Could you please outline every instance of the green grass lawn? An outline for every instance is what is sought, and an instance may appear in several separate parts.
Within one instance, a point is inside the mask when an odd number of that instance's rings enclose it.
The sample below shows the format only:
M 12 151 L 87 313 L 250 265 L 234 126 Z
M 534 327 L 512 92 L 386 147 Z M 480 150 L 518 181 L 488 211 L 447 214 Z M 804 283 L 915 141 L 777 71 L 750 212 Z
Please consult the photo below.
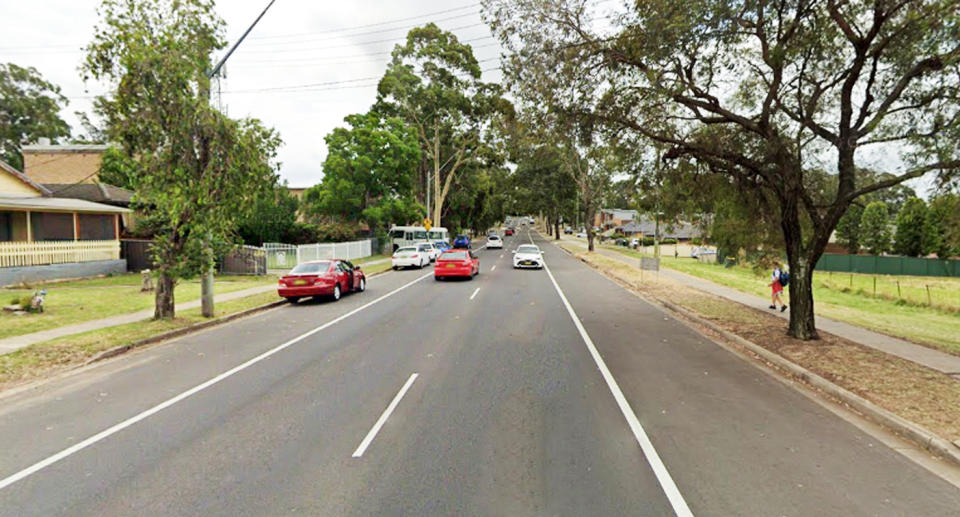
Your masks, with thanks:
M 0 355 L 0 390 L 16 383 L 28 381 L 48 375 L 52 372 L 83 364 L 102 351 L 129 344 L 206 320 L 198 308 L 178 312 L 175 320 L 150 320 L 111 327 L 64 337 L 32 345 L 5 355 Z M 267 292 L 217 304 L 216 316 L 224 316 L 279 300 L 275 292 Z
M 872 294 L 873 276 L 844 273 L 815 272 L 814 277 L 814 292 L 817 314 L 934 347 L 960 356 L 960 279 L 936 277 L 885 276 L 877 275 L 878 296 Z M 770 293 L 768 272 L 755 272 L 752 268 L 739 266 L 729 267 L 699 262 L 689 258 L 661 257 L 661 266 L 702 278 L 749 293 L 768 298 Z M 633 257 L 641 257 L 638 252 L 621 247 L 606 245 L 602 247 Z M 926 285 L 930 285 L 934 307 L 926 306 Z M 900 301 L 896 296 L 896 283 L 899 279 L 904 300 Z
M 0 339 L 49 329 L 70 324 L 148 309 L 154 307 L 154 293 L 140 293 L 140 274 L 125 274 L 115 276 L 58 283 L 49 283 L 41 286 L 47 290 L 44 313 L 18 316 L 6 312 L 0 313 Z M 226 275 L 215 278 L 215 293 L 225 293 L 258 286 L 273 284 L 277 281 L 275 276 L 233 276 Z M 200 295 L 200 279 L 180 281 L 175 290 L 175 300 L 179 303 L 198 299 Z M 16 298 L 30 295 L 37 286 L 30 289 L 0 289 L 0 304 L 8 305 Z

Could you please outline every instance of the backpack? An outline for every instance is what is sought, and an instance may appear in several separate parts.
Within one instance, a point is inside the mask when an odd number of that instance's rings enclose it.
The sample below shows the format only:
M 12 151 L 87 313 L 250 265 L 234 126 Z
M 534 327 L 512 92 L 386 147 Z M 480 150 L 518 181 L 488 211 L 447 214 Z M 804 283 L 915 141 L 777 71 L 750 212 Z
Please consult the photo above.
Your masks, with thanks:
M 790 276 L 788 272 L 783 271 L 780 273 L 779 280 L 780 284 L 785 287 L 789 284 Z

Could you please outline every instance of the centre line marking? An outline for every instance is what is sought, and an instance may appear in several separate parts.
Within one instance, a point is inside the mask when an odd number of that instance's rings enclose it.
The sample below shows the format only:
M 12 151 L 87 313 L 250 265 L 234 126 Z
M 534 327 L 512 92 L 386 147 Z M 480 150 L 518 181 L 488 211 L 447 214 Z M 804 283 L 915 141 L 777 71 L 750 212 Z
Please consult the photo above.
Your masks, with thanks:
M 406 382 L 365 437 L 358 447 L 351 456 L 354 458 L 360 458 L 363 454 L 384 424 L 418 376 L 418 373 L 413 373 Z
M 76 444 L 42 460 L 18 472 L 0 480 L 0 490 L 5 488 L 55 463 L 153 415 L 185 399 L 210 387 L 306 338 L 319 332 L 355 314 L 364 310 L 428 277 L 434 273 L 427 273 L 371 301 L 318 327 L 292 339 L 206 381 L 165 401 L 96 434 Z
M 493 265 L 490 270 L 491 272 L 495 270 L 496 266 L 497 265 Z
M 656 450 L 622 392 L 618 384 L 599 353 L 576 313 L 558 284 L 549 267 L 544 265 L 545 270 L 574 323 L 580 335 L 613 395 L 616 402 L 641 448 L 643 453 L 669 501 L 677 517 L 693 517 L 692 513 Z
M 478 293 L 480 289 L 479 286 L 478 289 L 477 287 L 471 296 L 470 296 L 469 300 L 473 300 Z

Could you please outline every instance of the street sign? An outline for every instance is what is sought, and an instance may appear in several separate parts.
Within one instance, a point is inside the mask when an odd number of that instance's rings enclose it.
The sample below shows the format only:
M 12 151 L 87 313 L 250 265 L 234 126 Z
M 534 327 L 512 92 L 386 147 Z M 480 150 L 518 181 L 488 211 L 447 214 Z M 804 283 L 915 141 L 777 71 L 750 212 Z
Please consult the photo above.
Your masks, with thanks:
M 429 231 L 431 229 L 432 225 L 432 223 L 431 219 L 427 218 L 426 217 L 423 221 L 423 222 L 425 229 Z

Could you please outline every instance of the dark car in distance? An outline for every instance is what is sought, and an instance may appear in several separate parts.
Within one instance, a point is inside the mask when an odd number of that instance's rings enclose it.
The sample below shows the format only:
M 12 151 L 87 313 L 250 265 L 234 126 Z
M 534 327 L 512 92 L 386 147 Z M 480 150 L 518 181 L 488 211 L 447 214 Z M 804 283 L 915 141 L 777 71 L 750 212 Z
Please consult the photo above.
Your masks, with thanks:
M 457 235 L 453 243 L 453 249 L 470 249 L 470 238 L 466 235 Z

